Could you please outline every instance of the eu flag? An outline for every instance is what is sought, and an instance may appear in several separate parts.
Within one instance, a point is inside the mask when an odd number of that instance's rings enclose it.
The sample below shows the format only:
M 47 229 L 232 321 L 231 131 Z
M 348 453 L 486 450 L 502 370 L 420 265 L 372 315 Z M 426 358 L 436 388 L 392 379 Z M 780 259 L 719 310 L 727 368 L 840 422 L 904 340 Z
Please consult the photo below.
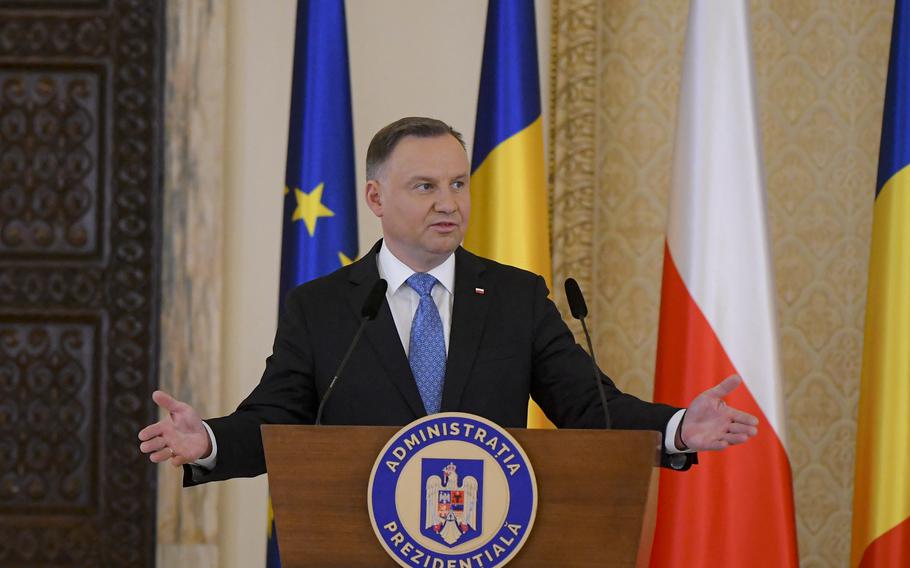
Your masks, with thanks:
M 289 131 L 284 208 L 280 297 L 282 301 L 287 291 L 306 281 L 332 272 L 356 257 L 358 243 L 357 234 L 351 103 L 344 4 L 343 0 L 299 0 L 297 8 L 296 36 Z
M 357 256 L 356 194 L 345 13 L 343 0 L 298 0 L 285 189 L 279 302 L 282 307 L 286 293 L 301 283 L 329 273 L 348 263 Z M 273 514 L 269 506 L 269 533 L 266 566 L 273 568 L 280 566 Z

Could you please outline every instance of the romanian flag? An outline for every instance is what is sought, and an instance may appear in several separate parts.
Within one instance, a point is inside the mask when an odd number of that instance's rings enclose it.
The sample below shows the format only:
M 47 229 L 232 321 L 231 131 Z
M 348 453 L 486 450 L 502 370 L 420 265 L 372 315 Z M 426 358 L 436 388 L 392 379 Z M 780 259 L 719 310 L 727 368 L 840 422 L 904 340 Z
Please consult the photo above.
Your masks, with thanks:
M 547 187 L 545 172 L 535 16 L 533 0 L 489 0 L 472 161 L 471 189 L 472 207 L 470 223 L 464 246 L 479 255 L 542 275 L 550 285 L 551 267 Z M 529 427 L 552 426 L 537 406 L 531 403 Z
M 726 399 L 729 404 L 759 418 L 758 434 L 743 445 L 699 454 L 699 465 L 686 472 L 665 470 L 660 473 L 659 502 L 651 560 L 652 567 L 798 567 L 791 470 L 787 452 L 770 246 L 768 240 L 760 142 L 753 79 L 748 4 L 747 0 L 695 0 L 691 1 L 679 99 L 674 159 L 663 273 L 654 400 L 682 406 L 733 373 L 742 376 L 743 384 Z
M 343 0 L 298 0 L 284 205 L 280 285 L 281 306 L 287 292 L 305 281 L 325 275 L 347 264 L 357 256 L 356 190 L 345 12 Z M 267 567 L 274 568 L 280 566 L 273 514 L 270 505 Z
M 910 16 L 906 0 L 897 0 L 895 5 L 874 207 L 857 440 L 853 516 L 851 566 L 874 567 L 910 566 Z

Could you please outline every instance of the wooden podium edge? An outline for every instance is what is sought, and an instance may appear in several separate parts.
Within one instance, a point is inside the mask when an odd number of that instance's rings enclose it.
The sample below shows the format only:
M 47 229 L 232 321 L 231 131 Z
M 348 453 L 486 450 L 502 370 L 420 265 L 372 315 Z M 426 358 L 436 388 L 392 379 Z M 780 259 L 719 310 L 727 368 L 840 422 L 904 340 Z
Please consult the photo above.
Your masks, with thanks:
M 639 543 L 636 566 L 640 568 L 649 568 L 656 525 L 657 508 L 659 493 L 659 489 L 660 467 L 654 467 L 651 472 L 650 476 L 648 494 L 642 526 L 641 537 Z

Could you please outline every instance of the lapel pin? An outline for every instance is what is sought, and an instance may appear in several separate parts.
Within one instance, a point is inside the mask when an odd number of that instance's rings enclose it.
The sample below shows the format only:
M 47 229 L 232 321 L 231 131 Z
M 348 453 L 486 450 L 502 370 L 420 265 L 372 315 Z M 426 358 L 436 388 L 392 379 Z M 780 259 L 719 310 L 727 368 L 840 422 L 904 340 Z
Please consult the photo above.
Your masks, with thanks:
M 484 295 L 485 293 L 485 289 L 483 288 L 475 287 L 474 292 L 475 290 L 475 294 L 480 295 Z

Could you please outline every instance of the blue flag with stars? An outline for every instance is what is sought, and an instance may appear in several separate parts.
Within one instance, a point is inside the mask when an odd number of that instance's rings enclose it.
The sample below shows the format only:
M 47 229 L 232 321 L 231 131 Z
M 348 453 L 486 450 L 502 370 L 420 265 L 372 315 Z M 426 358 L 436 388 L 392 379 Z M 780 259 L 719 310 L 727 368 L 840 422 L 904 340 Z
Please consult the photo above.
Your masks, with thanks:
M 345 12 L 343 0 L 298 0 L 284 204 L 279 303 L 282 307 L 287 292 L 303 282 L 325 275 L 349 263 L 356 258 L 358 249 L 355 176 Z M 280 568 L 277 540 L 272 509 L 269 505 L 269 526 L 267 556 L 267 568 Z
M 282 302 L 287 291 L 304 282 L 327 274 L 350 262 L 357 254 L 358 241 L 357 234 L 356 195 L 350 88 L 344 2 L 340 0 L 298 0 L 285 191 L 280 296 Z

